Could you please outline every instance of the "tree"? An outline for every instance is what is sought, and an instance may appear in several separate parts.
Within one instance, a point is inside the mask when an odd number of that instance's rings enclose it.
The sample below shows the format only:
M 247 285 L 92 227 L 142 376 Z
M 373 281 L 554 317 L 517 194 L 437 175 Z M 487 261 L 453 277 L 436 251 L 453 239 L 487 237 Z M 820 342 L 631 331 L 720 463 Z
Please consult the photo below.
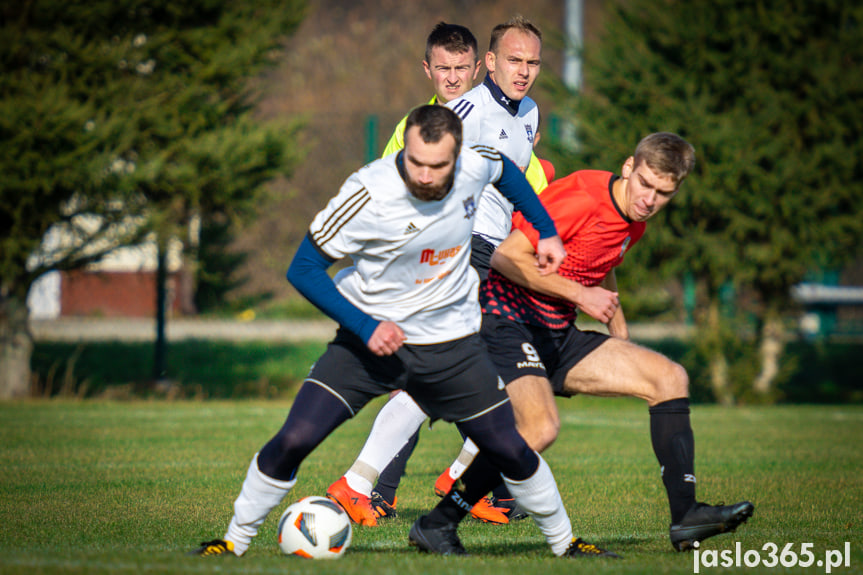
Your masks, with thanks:
M 272 61 L 282 38 L 295 29 L 304 14 L 305 2 L 195 0 L 188 2 L 118 0 L 83 2 L 36 1 L 4 4 L 0 13 L 0 113 L 0 294 L 0 398 L 27 395 L 32 342 L 27 325 L 26 297 L 32 283 L 46 271 L 82 268 L 118 248 L 138 243 L 148 234 L 155 234 L 160 246 L 171 236 L 181 236 L 192 215 L 248 218 L 264 199 L 266 182 L 290 170 L 297 157 L 291 142 L 298 126 L 263 125 L 254 119 L 253 79 Z M 49 230 L 58 243 L 48 246 L 42 242 Z
M 643 134 L 664 130 L 680 133 L 696 146 L 698 167 L 669 209 L 658 216 L 635 255 L 637 262 L 665 275 L 691 271 L 699 280 L 706 302 L 698 322 L 717 340 L 712 346 L 712 373 L 728 373 L 718 310 L 720 289 L 730 282 L 739 291 L 752 291 L 757 303 L 750 310 L 757 318 L 758 373 L 751 382 L 758 396 L 771 397 L 785 338 L 782 315 L 791 308 L 789 290 L 822 260 L 838 267 L 860 253 L 863 230 L 863 165 L 863 118 L 858 109 L 863 97 L 863 4 L 836 0 L 759 0 L 751 2 L 724 0 L 661 1 L 627 0 L 609 10 L 602 39 L 584 49 L 585 91 L 570 100 L 570 110 L 579 137 L 575 164 L 615 169 Z
M 194 295 L 194 303 L 197 310 L 206 312 L 211 310 L 224 309 L 228 294 L 248 283 L 249 276 L 237 275 L 237 271 L 248 258 L 249 252 L 230 249 L 235 237 L 229 221 L 212 217 L 200 230 L 200 247 L 198 257 L 199 266 L 196 289 Z M 252 308 L 272 298 L 271 291 L 237 298 L 229 303 L 232 309 L 239 311 L 245 308 Z

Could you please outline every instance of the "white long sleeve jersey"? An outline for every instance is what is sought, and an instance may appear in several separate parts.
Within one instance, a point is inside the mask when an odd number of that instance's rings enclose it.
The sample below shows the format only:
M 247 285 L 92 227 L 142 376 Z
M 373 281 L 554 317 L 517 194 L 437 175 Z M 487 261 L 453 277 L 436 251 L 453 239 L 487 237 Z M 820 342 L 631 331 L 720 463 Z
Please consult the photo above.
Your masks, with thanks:
M 539 112 L 536 104 L 529 96 L 516 103 L 506 98 L 497 86 L 487 77 L 484 82 L 466 93 L 462 97 L 445 104 L 458 114 L 463 124 L 463 140 L 467 143 L 473 142 L 493 147 L 508 157 L 524 172 L 529 164 L 533 148 L 534 136 L 539 126 Z M 474 232 L 496 246 L 510 234 L 513 205 L 492 186 L 487 186 L 479 203 Z
M 397 168 L 398 153 L 374 161 L 350 176 L 337 194 L 314 219 L 310 227 L 310 237 L 320 250 L 334 260 L 350 257 L 354 265 L 339 272 L 335 278 L 336 287 L 350 302 L 375 319 L 396 322 L 405 333 L 408 343 L 421 344 L 440 343 L 478 332 L 482 318 L 477 299 L 478 276 L 470 264 L 470 240 L 479 201 L 485 186 L 500 179 L 504 165 L 499 152 L 483 146 L 463 146 L 456 167 L 453 186 L 444 200 L 430 202 L 418 200 L 408 190 Z

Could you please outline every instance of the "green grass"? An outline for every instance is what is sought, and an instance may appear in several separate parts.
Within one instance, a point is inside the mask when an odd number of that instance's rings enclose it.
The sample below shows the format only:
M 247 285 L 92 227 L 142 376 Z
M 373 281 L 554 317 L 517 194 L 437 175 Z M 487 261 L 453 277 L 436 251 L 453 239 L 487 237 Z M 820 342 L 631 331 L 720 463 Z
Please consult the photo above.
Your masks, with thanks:
M 280 426 L 291 404 L 287 401 L 94 401 L 40 400 L 0 404 L 0 573 L 281 573 L 410 574 L 561 573 L 693 573 L 693 555 L 673 552 L 667 539 L 667 504 L 649 439 L 647 410 L 640 402 L 623 399 L 577 398 L 562 402 L 561 438 L 547 453 L 577 533 L 624 555 L 622 561 L 583 561 L 576 564 L 551 557 L 536 527 L 528 520 L 499 528 L 467 520 L 459 531 L 473 558 L 447 559 L 419 555 L 406 545 L 410 522 L 436 502 L 431 487 L 437 475 L 456 453 L 460 442 L 454 427 L 443 424 L 425 430 L 401 486 L 399 506 L 401 517 L 378 528 L 355 528 L 354 543 L 344 558 L 334 562 L 313 562 L 281 556 L 275 543 L 275 512 L 245 557 L 200 559 L 182 554 L 200 541 L 222 535 L 251 456 Z M 706 541 L 704 549 L 760 549 L 767 543 L 813 543 L 816 557 L 851 542 L 851 567 L 833 573 L 863 573 L 863 449 L 863 406 L 789 406 L 727 409 L 699 405 L 693 410 L 700 498 L 713 502 L 751 499 L 756 505 L 756 515 L 736 533 Z M 298 484 L 279 510 L 302 495 L 319 494 L 346 469 L 362 445 L 380 399 L 330 437 L 301 467 Z M 814 566 L 807 569 L 741 569 L 734 572 L 823 573 Z M 702 573 L 729 571 L 701 568 Z

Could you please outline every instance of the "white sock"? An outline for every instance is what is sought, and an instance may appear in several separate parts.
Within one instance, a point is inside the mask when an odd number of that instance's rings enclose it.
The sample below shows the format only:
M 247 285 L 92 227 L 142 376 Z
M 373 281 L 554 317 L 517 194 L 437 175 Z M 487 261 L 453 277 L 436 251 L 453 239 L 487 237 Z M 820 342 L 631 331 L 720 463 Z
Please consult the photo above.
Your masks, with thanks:
M 555 555 L 559 556 L 566 552 L 573 537 L 571 525 L 552 473 L 547 463 L 539 456 L 540 462 L 538 469 L 530 478 L 520 481 L 514 481 L 507 478 L 503 478 L 515 500 L 522 507 L 531 515 L 545 537 Z
M 344 475 L 350 488 L 369 497 L 380 473 L 399 452 L 419 428 L 427 416 L 411 397 L 405 392 L 401 392 L 390 399 L 378 413 L 370 433 L 356 461 Z
M 296 483 L 296 479 L 289 481 L 280 481 L 265 475 L 259 469 L 257 464 L 258 454 L 256 453 L 250 465 L 240 493 L 234 504 L 234 513 L 224 539 L 234 544 L 234 553 L 238 556 L 243 555 L 248 548 L 252 539 L 270 512 L 279 505 Z
M 478 446 L 474 443 L 471 439 L 467 438 L 456 460 L 449 466 L 449 474 L 451 478 L 458 479 L 472 462 L 476 456 L 479 450 Z

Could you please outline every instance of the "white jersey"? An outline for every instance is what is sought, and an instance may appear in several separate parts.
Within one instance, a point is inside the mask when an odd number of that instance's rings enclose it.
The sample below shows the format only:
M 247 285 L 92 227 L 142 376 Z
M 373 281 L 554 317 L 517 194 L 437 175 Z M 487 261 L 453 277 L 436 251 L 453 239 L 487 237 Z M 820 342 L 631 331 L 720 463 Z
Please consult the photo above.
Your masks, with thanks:
M 534 137 L 539 123 L 539 112 L 536 103 L 527 96 L 518 103 L 508 99 L 487 76 L 484 82 L 466 93 L 462 97 L 445 104 L 458 114 L 463 124 L 463 140 L 467 143 L 474 142 L 495 148 L 508 157 L 524 172 L 529 164 L 533 148 Z M 480 201 L 474 231 L 496 247 L 510 234 L 513 205 L 492 186 L 488 186 Z
M 480 331 L 481 315 L 478 300 L 478 275 L 470 264 L 470 240 L 478 204 L 486 184 L 499 181 L 504 164 L 499 153 L 482 146 L 463 146 L 457 162 L 453 187 L 443 201 L 420 201 L 408 191 L 397 166 L 398 152 L 374 161 L 350 176 L 337 194 L 314 219 L 309 230 L 310 239 L 332 260 L 350 256 L 354 265 L 336 274 L 334 281 L 339 292 L 354 305 L 377 320 L 395 322 L 405 333 L 407 343 L 418 344 L 438 343 L 463 337 Z

